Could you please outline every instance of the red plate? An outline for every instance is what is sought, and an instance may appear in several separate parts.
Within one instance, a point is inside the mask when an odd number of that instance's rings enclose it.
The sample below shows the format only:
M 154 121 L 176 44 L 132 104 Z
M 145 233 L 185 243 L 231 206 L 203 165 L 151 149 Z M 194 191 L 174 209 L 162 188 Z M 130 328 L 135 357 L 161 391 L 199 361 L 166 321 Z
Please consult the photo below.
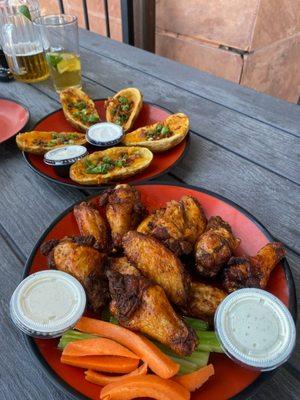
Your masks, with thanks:
M 182 157 L 188 148 L 188 136 L 186 139 L 172 149 L 162 153 L 156 153 L 150 166 L 144 171 L 132 177 L 121 182 L 134 183 L 150 180 L 168 172 Z M 89 189 L 99 188 L 99 185 L 88 186 L 79 184 L 73 181 L 69 178 L 63 178 L 57 175 L 53 167 L 46 165 L 43 161 L 43 157 L 26 153 L 22 153 L 31 168 L 40 175 L 48 179 L 61 184 L 74 187 L 79 187 Z M 156 105 L 148 103 L 144 103 L 141 111 L 134 125 L 132 130 L 136 129 L 143 126 L 151 124 L 164 119 L 173 113 L 165 109 Z M 38 122 L 33 129 L 43 131 L 75 131 L 65 118 L 61 109 L 50 114 Z M 99 114 L 102 121 L 105 121 L 104 99 L 94 101 Z M 102 150 L 93 146 L 89 146 L 89 152 Z
M 178 200 L 184 195 L 192 195 L 200 201 L 207 216 L 219 215 L 229 222 L 236 236 L 243 239 L 237 254 L 246 253 L 253 255 L 263 246 L 267 243 L 274 240 L 267 230 L 247 212 L 235 204 L 213 193 L 193 187 L 152 183 L 138 186 L 143 202 L 149 210 L 162 206 L 168 201 L 173 199 Z M 215 376 L 199 390 L 192 394 L 191 400 L 219 400 L 231 398 L 240 399 L 247 398 L 254 389 L 272 373 L 260 373 L 246 369 L 237 365 L 225 355 L 213 354 L 210 359 L 215 368 Z M 100 388 L 96 385 L 85 381 L 83 370 L 60 363 L 60 352 L 57 348 L 58 340 L 50 340 L 34 339 L 27 337 L 31 349 L 53 379 L 53 381 L 68 392 L 73 394 L 75 399 L 99 399 Z M 51 239 L 59 239 L 67 235 L 75 235 L 79 233 L 72 211 L 73 205 L 56 219 L 42 236 L 36 245 L 26 265 L 24 277 L 30 274 L 47 268 L 46 258 L 40 254 L 39 248 L 44 241 Z M 296 304 L 294 282 L 287 262 L 285 261 L 276 267 L 271 276 L 268 285 L 267 290 L 282 300 L 289 308 L 294 318 Z M 91 197 L 96 200 L 98 195 Z
M 0 143 L 4 142 L 19 132 L 24 128 L 28 121 L 30 116 L 29 111 L 21 104 L 14 101 L 8 99 L 0 98 L 0 127 L 1 125 L 0 134 Z

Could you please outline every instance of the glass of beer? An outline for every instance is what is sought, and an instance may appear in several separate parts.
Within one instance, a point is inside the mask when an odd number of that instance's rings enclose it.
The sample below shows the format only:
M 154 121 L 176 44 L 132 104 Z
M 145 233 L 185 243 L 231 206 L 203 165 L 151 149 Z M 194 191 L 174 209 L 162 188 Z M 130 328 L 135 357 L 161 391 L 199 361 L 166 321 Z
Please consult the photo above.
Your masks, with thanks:
M 46 54 L 46 58 L 56 91 L 59 92 L 70 87 L 81 88 L 81 64 L 79 52 L 78 25 L 76 16 L 60 14 L 58 15 L 47 15 L 39 17 L 34 20 L 34 24 L 39 27 L 43 39 L 44 47 Z
M 32 82 L 38 82 L 47 79 L 49 75 L 49 70 L 46 62 L 42 39 L 37 28 L 34 25 L 30 19 L 21 13 L 6 15 L 7 21 L 3 26 L 2 31 L 3 48 L 9 68 L 16 80 L 29 83 Z

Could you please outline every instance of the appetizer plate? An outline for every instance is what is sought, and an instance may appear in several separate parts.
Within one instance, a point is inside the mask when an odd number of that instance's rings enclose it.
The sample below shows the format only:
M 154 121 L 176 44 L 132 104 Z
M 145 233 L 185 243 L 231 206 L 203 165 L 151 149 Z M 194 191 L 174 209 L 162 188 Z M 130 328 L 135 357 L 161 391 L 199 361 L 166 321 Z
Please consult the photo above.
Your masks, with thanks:
M 4 142 L 22 130 L 26 125 L 30 118 L 30 114 L 28 110 L 21 104 L 15 101 L 3 98 L 0 98 L 0 127 L 1 125 L 0 134 L 0 143 Z
M 219 215 L 229 222 L 236 236 L 242 239 L 238 254 L 245 252 L 249 254 L 254 254 L 263 246 L 274 239 L 270 234 L 251 214 L 232 202 L 220 196 L 206 190 L 190 186 L 172 185 L 156 183 L 136 185 L 141 194 L 141 199 L 148 209 L 154 209 L 162 206 L 168 201 L 173 199 L 178 200 L 184 195 L 192 195 L 200 201 L 207 216 Z M 199 390 L 192 394 L 191 400 L 219 400 L 231 398 L 238 399 L 246 399 L 255 391 L 262 382 L 272 375 L 272 372 L 261 373 L 243 368 L 235 363 L 225 355 L 216 353 L 210 355 L 210 362 L 214 365 L 215 375 Z M 60 363 L 60 352 L 57 348 L 58 340 L 43 340 L 26 337 L 31 350 L 56 384 L 67 392 L 69 397 L 76 399 L 99 399 L 100 387 L 85 380 L 83 370 Z M 42 256 L 39 250 L 42 243 L 51 239 L 59 239 L 67 235 L 78 235 L 79 231 L 73 213 L 73 205 L 60 215 L 50 226 L 38 241 L 27 262 L 25 269 L 24 277 L 38 271 L 47 269 L 46 257 Z M 294 320 L 296 316 L 296 302 L 294 281 L 288 264 L 286 259 L 276 267 L 272 273 L 268 283 L 267 290 L 282 300 L 292 313 Z M 87 198 L 97 203 L 98 195 Z
M 160 153 L 154 154 L 153 160 L 149 167 L 144 171 L 128 179 L 122 180 L 122 183 L 134 183 L 151 180 L 160 176 L 168 172 L 183 156 L 188 150 L 188 145 L 189 141 L 187 136 L 182 142 L 170 150 Z M 23 152 L 23 156 L 31 168 L 37 173 L 45 178 L 60 184 L 78 188 L 79 187 L 89 189 L 99 189 L 100 185 L 95 185 L 89 186 L 85 185 L 81 185 L 73 181 L 69 178 L 63 178 L 57 175 L 52 166 L 45 165 L 43 161 L 43 157 Z M 171 112 L 159 106 L 150 103 L 144 102 L 142 109 L 132 129 L 133 130 L 143 126 L 151 124 L 164 119 L 169 116 Z M 49 131 L 75 131 L 65 118 L 62 109 L 60 109 L 48 115 L 39 121 L 32 130 Z M 105 121 L 105 110 L 104 106 L 105 98 L 98 100 L 94 100 L 98 112 L 102 121 Z M 102 150 L 98 147 L 91 146 L 87 148 L 89 152 Z M 109 185 L 113 185 L 117 182 L 110 182 Z

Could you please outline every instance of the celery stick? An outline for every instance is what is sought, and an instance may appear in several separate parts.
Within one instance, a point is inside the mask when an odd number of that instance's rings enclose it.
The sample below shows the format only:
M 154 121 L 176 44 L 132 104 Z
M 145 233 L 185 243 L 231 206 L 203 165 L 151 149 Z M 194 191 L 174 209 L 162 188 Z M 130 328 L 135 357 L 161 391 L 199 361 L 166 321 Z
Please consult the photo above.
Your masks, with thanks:
M 214 331 L 196 331 L 199 341 L 197 348 L 197 351 L 212 352 L 223 353 L 223 351 Z
M 95 338 L 99 337 L 100 336 L 84 333 L 74 330 L 69 330 L 61 337 L 58 346 L 58 348 L 62 350 L 66 347 L 68 343 L 79 340 Z
M 197 369 L 202 367 L 208 364 L 209 354 L 210 354 L 209 352 L 199 351 L 194 351 L 191 356 L 183 358 L 196 364 L 197 364 Z
M 189 373 L 196 371 L 198 368 L 197 364 L 194 363 L 189 361 L 184 360 L 183 358 L 178 356 L 179 357 L 173 356 L 169 356 L 172 360 L 180 365 L 180 371 L 179 369 L 180 374 Z
M 202 331 L 206 331 L 208 328 L 208 323 L 202 320 L 184 316 L 183 319 L 189 327 L 190 327 L 196 330 Z

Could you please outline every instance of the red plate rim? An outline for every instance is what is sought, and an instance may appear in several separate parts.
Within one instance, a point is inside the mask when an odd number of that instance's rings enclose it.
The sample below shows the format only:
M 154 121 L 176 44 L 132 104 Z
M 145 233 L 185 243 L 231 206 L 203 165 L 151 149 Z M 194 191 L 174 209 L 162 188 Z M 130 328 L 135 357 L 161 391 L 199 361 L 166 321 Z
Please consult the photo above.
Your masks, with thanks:
M 26 112 L 27 116 L 26 120 L 21 128 L 17 131 L 12 134 L 7 138 L 3 140 L 0 139 L 0 144 L 6 142 L 17 134 L 23 129 L 25 128 L 29 121 L 31 116 L 29 109 L 22 103 L 13 99 L 1 96 L 0 99 L 1 100 L 5 100 L 18 105 L 23 108 Z
M 83 395 L 68 384 L 56 374 L 54 370 L 49 366 L 42 356 L 33 338 L 23 333 L 28 346 L 44 369 L 53 384 L 60 390 L 70 397 L 75 400 L 88 400 L 88 398 Z M 154 182 L 147 182 L 146 186 L 151 185 L 153 186 L 158 185 L 180 187 L 190 189 L 210 195 L 221 200 L 235 208 L 251 220 L 268 239 L 270 241 L 274 241 L 275 239 L 267 229 L 248 211 L 234 202 L 221 195 L 215 193 L 204 188 L 186 184 L 169 183 L 156 181 Z M 23 276 L 23 279 L 28 276 L 28 272 L 32 265 L 31 265 L 36 253 L 44 239 L 56 224 L 67 214 L 72 210 L 74 206 L 84 200 L 86 201 L 92 199 L 97 194 L 93 194 L 83 199 L 81 199 L 75 202 L 63 212 L 59 214 L 44 232 L 39 239 L 33 249 L 25 265 Z M 295 288 L 295 284 L 292 273 L 286 258 L 284 258 L 282 263 L 289 292 L 289 310 L 296 324 L 297 316 L 297 301 Z M 243 400 L 254 394 L 263 383 L 270 378 L 271 378 L 276 371 L 276 369 L 268 372 L 262 372 L 256 380 L 238 394 L 231 398 L 233 400 Z M 144 186 L 143 182 L 135 185 L 136 186 Z
M 94 185 L 89 186 L 87 185 L 80 185 L 73 183 L 63 182 L 55 179 L 42 172 L 35 168 L 31 162 L 27 153 L 22 150 L 22 154 L 26 162 L 31 169 L 40 176 L 54 183 L 69 187 L 78 189 L 95 190 L 104 190 L 111 186 L 115 186 L 116 182 L 112 182 L 108 184 L 100 186 Z M 163 171 L 158 173 L 150 178 L 150 181 L 155 179 L 160 178 L 169 172 L 186 156 L 189 151 L 190 145 L 190 130 L 189 130 L 184 140 L 185 140 L 186 144 L 183 152 L 177 160 L 169 167 Z M 33 130 L 43 121 L 50 116 L 57 112 L 62 110 L 62 107 L 48 114 L 35 123 L 32 129 Z M 167 112 L 171 114 L 174 113 L 165 107 L 156 104 L 148 101 L 144 101 L 144 103 L 154 106 Z M 141 180 L 133 180 L 128 184 L 133 185 L 145 184 L 149 179 L 143 179 Z M 98 99 L 93 99 L 93 101 L 103 101 L 107 98 L 96 98 Z

